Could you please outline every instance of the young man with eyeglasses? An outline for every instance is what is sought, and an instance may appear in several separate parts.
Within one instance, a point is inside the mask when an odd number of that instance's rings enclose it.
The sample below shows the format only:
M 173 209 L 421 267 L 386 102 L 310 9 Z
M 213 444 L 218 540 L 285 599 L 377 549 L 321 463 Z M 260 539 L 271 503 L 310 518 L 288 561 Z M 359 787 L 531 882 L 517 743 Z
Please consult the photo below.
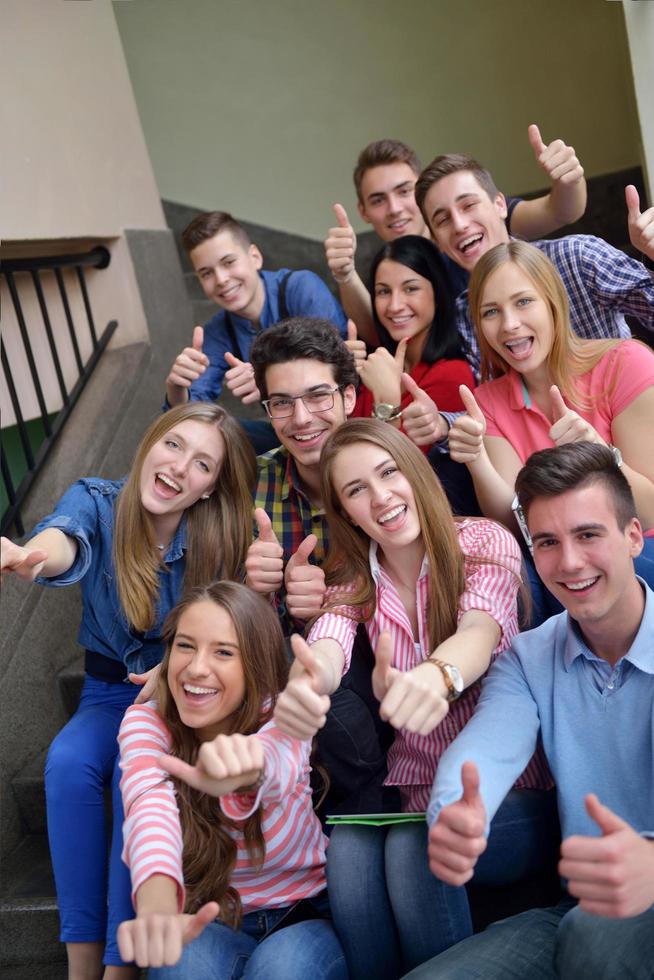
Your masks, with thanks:
M 262 401 L 281 446 L 258 457 L 258 479 L 255 495 L 257 534 L 246 559 L 246 584 L 255 591 L 274 596 L 285 633 L 298 632 L 320 610 L 325 580 L 321 567 L 328 545 L 328 531 L 320 493 L 320 453 L 329 434 L 345 422 L 355 406 L 358 378 L 353 357 L 331 322 L 314 317 L 296 317 L 280 322 L 258 335 L 249 354 Z M 332 697 L 327 722 L 318 737 L 320 760 L 329 773 L 331 785 L 327 808 L 329 812 L 377 812 L 393 804 L 382 786 L 386 771 L 385 748 L 370 681 L 373 660 L 367 638 L 363 637 L 349 673 Z M 296 659 L 291 675 L 297 679 L 303 670 Z

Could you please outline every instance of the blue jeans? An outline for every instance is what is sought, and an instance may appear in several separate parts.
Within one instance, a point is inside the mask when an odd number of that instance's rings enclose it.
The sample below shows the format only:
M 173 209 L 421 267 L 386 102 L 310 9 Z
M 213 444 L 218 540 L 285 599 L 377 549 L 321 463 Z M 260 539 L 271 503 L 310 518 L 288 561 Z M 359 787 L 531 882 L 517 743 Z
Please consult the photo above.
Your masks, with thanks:
M 121 860 L 123 812 L 119 783 L 117 734 L 124 712 L 134 700 L 139 690 L 136 685 L 100 681 L 86 675 L 78 711 L 55 738 L 48 752 L 45 775 L 48 832 L 61 924 L 60 941 L 65 942 L 106 942 L 105 964 L 123 965 L 116 943 L 116 932 L 120 922 L 133 917 L 129 871 Z M 113 831 L 109 849 L 103 790 L 109 784 L 112 792 Z
M 638 916 L 626 919 L 613 919 L 587 914 L 567 899 L 552 908 L 532 910 L 491 925 L 487 930 L 450 949 L 408 974 L 405 980 L 524 980 L 638 980 L 652 980 L 654 976 L 654 908 Z
M 333 829 L 328 850 L 327 873 L 330 902 L 335 925 L 345 951 L 351 980 L 395 980 L 404 972 L 422 963 L 473 933 L 466 889 L 448 886 L 430 873 L 427 858 L 427 825 L 422 823 L 394 825 L 390 828 L 338 826 Z M 557 854 L 558 830 L 554 792 L 518 790 L 510 792 L 493 820 L 487 848 L 477 864 L 475 882 L 489 884 L 506 884 L 539 872 Z
M 281 928 L 271 933 L 288 910 L 284 909 L 270 909 L 251 913 L 244 917 L 240 930 L 234 930 L 219 922 L 211 923 L 202 934 L 186 947 L 180 961 L 173 967 L 151 968 L 148 974 L 150 980 L 271 980 L 347 980 L 347 972 L 342 949 L 329 919 L 312 919 Z M 316 904 L 326 906 L 318 897 Z

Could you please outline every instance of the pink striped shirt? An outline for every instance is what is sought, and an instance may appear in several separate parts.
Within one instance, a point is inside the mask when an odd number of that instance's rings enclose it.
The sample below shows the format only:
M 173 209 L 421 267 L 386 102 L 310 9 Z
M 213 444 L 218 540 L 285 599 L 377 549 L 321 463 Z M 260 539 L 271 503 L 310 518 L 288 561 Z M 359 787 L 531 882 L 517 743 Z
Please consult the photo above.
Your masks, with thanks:
M 325 888 L 325 849 L 327 841 L 313 810 L 309 784 L 311 743 L 298 741 L 284 735 L 271 720 L 257 733 L 264 747 L 264 781 L 256 793 L 231 793 L 216 800 L 216 806 L 237 825 L 227 828 L 237 844 L 237 858 L 230 883 L 239 891 L 245 913 L 264 908 L 279 908 L 318 894 Z M 158 755 L 170 752 L 171 738 L 165 723 L 157 711 L 155 702 L 129 707 L 120 728 L 119 739 L 122 775 L 121 786 L 125 813 L 123 859 L 130 869 L 134 897 L 141 884 L 154 874 L 168 875 L 177 883 L 179 910 L 184 908 L 184 886 L 182 866 L 182 833 L 173 783 L 168 774 L 157 765 Z M 257 870 L 252 867 L 239 823 L 256 811 L 262 805 L 262 828 L 266 851 L 262 868 Z
M 506 649 L 518 631 L 517 596 L 521 571 L 521 554 L 515 538 L 501 525 L 492 521 L 468 519 L 456 522 L 460 546 L 465 558 L 465 588 L 459 600 L 458 619 L 467 611 L 480 610 L 491 616 L 500 627 L 501 635 L 492 659 Z M 448 714 L 431 734 L 424 736 L 399 730 L 388 753 L 388 774 L 386 784 L 400 786 L 405 811 L 420 811 L 426 809 L 439 758 L 470 718 L 479 696 L 480 680 L 468 687 L 460 698 L 451 704 Z M 370 554 L 370 569 L 376 585 L 376 608 L 373 618 L 365 624 L 373 649 L 381 632 L 389 631 L 393 639 L 393 667 L 407 672 L 418 665 L 432 654 L 428 640 L 427 611 L 429 582 L 429 569 L 425 558 L 416 586 L 416 604 L 419 636 L 416 643 L 406 611 L 394 584 L 377 559 L 377 545 L 371 541 Z M 321 616 L 311 629 L 308 639 L 309 644 L 329 637 L 339 643 L 345 654 L 345 671 L 349 666 L 357 623 L 357 608 L 344 606 L 355 618 L 332 611 Z M 547 787 L 552 785 L 546 766 L 537 754 L 516 785 L 524 787 Z M 332 593 L 344 591 L 342 587 L 327 590 Z

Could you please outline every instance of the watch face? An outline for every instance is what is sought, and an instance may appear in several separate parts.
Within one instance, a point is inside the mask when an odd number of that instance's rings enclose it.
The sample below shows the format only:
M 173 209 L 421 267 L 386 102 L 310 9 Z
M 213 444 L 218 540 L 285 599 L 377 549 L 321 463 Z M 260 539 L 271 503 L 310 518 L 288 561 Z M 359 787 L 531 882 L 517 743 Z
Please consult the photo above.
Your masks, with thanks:
M 448 665 L 447 669 L 455 690 L 459 695 L 464 691 L 464 682 L 461 673 L 457 667 L 453 665 Z
M 379 403 L 373 407 L 373 413 L 376 418 L 382 421 L 387 421 L 391 416 L 395 410 L 395 406 L 385 403 Z

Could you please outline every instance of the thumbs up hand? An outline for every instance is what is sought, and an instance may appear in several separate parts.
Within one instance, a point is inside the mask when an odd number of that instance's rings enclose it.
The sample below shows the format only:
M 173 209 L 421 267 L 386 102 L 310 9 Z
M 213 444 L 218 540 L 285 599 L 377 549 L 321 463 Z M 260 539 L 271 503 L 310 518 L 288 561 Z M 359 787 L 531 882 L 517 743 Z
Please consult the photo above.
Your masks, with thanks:
M 345 344 L 352 354 L 355 361 L 355 366 L 359 374 L 361 374 L 361 363 L 366 360 L 367 356 L 366 343 L 362 340 L 358 339 L 357 329 L 353 319 L 348 319 L 347 326 L 347 337 Z
M 379 347 L 369 355 L 359 366 L 359 373 L 362 381 L 373 394 L 374 402 L 383 402 L 399 406 L 401 399 L 401 380 L 403 372 L 408 338 L 403 338 L 398 344 L 394 356 L 385 347 Z
M 408 671 L 400 671 L 391 666 L 393 649 L 390 634 L 385 632 L 380 635 L 375 651 L 375 666 L 372 676 L 373 691 L 380 702 L 380 717 L 395 728 L 426 736 L 444 719 L 448 712 L 447 689 L 439 670 L 435 670 L 433 664 L 422 663 Z
M 563 140 L 557 138 L 547 145 L 543 141 L 538 126 L 533 124 L 528 127 L 528 137 L 537 161 L 552 181 L 564 185 L 578 183 L 584 177 L 584 171 L 576 155 L 574 148 L 565 144 Z
M 344 208 L 339 204 L 335 204 L 333 208 L 338 225 L 329 229 L 328 235 L 324 243 L 326 259 L 329 268 L 335 281 L 339 283 L 344 283 L 349 281 L 355 273 L 354 259 L 356 251 L 356 236 Z
M 291 669 L 291 676 L 286 687 L 278 697 L 274 711 L 274 718 L 279 728 L 293 738 L 304 740 L 312 738 L 318 730 L 324 726 L 330 706 L 330 698 L 321 692 L 329 688 L 319 658 L 313 650 L 299 634 L 292 634 L 291 644 L 295 658 L 295 662 Z
M 450 429 L 448 438 L 450 457 L 457 462 L 468 464 L 477 462 L 485 452 L 483 439 L 486 431 L 486 423 L 485 418 L 473 394 L 467 386 L 463 385 L 458 388 L 467 413 L 455 419 Z
M 418 446 L 430 445 L 439 442 L 448 437 L 448 426 L 446 420 L 439 412 L 437 406 L 427 393 L 421 389 L 408 373 L 403 373 L 401 378 L 404 389 L 412 396 L 412 401 L 402 412 L 402 425 L 407 436 Z
M 553 424 L 549 432 L 550 437 L 557 446 L 573 442 L 586 441 L 607 445 L 592 425 L 575 411 L 566 405 L 560 392 L 556 385 L 551 385 L 550 392 Z
M 625 189 L 625 196 L 628 212 L 628 228 L 630 241 L 636 250 L 654 261 L 654 206 L 641 213 L 638 191 L 634 185 L 628 185 Z
M 174 361 L 166 381 L 167 399 L 171 406 L 183 404 L 188 400 L 188 390 L 191 386 L 205 371 L 209 365 L 209 359 L 203 352 L 204 332 L 202 326 L 196 326 L 193 331 L 192 346 L 184 348 Z
M 249 547 L 245 563 L 246 573 L 246 585 L 254 591 L 266 594 L 276 591 L 281 588 L 283 581 L 283 550 L 273 530 L 270 518 L 262 508 L 256 508 L 255 513 L 255 519 L 259 532 L 258 536 Z
M 253 366 L 248 362 L 244 362 L 236 357 L 230 352 L 225 352 L 224 359 L 231 366 L 225 373 L 225 382 L 234 395 L 240 399 L 244 404 L 250 404 L 260 400 L 260 393 L 255 381 Z
M 600 829 L 601 836 L 571 836 L 562 842 L 559 873 L 568 880 L 568 892 L 579 899 L 579 906 L 590 914 L 620 918 L 635 916 L 649 908 L 654 902 L 654 842 L 641 837 L 632 827 L 599 801 L 593 793 L 584 797 L 587 813 Z
M 486 848 L 485 826 L 486 822 L 486 812 L 480 792 L 479 772 L 474 762 L 464 762 L 461 772 L 463 793 L 459 800 L 441 810 L 429 833 L 428 855 L 430 869 L 434 875 L 446 883 L 456 886 L 463 885 L 472 878 L 477 860 Z
M 324 573 L 320 567 L 309 562 L 309 557 L 316 547 L 317 539 L 316 535 L 310 534 L 302 542 L 287 563 L 284 577 L 287 593 L 286 601 L 289 612 L 294 619 L 306 621 L 317 615 L 321 610 L 326 589 Z

